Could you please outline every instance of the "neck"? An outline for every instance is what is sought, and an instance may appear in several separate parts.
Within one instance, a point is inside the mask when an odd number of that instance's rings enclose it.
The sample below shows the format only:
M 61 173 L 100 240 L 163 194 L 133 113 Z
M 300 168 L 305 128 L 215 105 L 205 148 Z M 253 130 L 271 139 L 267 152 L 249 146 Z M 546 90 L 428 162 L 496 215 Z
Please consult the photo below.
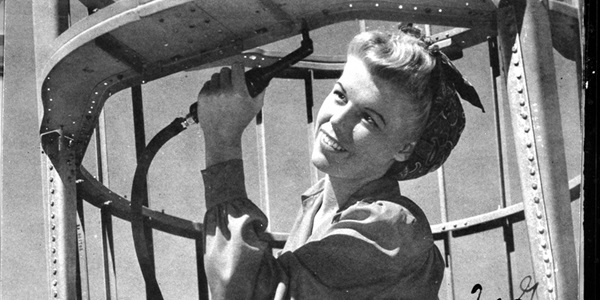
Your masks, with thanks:
M 343 206 L 353 194 L 369 183 L 378 178 L 370 178 L 352 179 L 335 177 L 327 175 L 323 192 L 325 194 L 323 206 L 326 211 L 332 209 L 336 210 Z

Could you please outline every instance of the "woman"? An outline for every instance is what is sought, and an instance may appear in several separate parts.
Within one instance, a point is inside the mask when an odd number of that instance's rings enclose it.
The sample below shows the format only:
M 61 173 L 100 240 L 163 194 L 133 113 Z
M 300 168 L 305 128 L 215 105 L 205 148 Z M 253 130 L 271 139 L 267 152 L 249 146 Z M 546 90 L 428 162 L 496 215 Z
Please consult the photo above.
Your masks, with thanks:
M 341 77 L 323 103 L 316 121 L 317 133 L 311 160 L 326 176 L 302 196 L 301 209 L 283 251 L 276 258 L 259 238 L 266 228 L 267 218 L 246 196 L 242 163 L 241 137 L 245 128 L 262 107 L 264 94 L 252 99 L 247 95 L 242 64 L 234 64 L 232 69 L 224 68 L 206 83 L 199 94 L 199 118 L 204 132 L 206 168 L 203 172 L 207 210 L 204 223 L 206 240 L 205 263 L 212 299 L 436 299 L 443 275 L 444 262 L 434 242 L 427 218 L 418 206 L 400 193 L 397 181 L 419 177 L 435 169 L 444 162 L 457 141 L 464 126 L 464 115 L 454 87 L 474 93 L 442 53 L 428 48 L 415 29 L 409 28 L 398 34 L 370 32 L 360 34 L 350 43 L 347 61 Z

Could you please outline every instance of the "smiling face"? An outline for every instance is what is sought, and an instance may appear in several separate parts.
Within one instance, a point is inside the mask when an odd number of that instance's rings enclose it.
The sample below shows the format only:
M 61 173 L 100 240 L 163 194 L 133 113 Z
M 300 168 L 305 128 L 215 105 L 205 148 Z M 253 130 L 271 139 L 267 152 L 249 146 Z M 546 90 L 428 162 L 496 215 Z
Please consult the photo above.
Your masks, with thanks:
M 412 151 L 416 140 L 414 121 L 414 109 L 406 95 L 386 81 L 370 74 L 364 63 L 358 58 L 350 55 L 342 75 L 324 102 L 317 116 L 317 132 L 312 155 L 312 162 L 318 169 L 332 177 L 370 181 L 383 176 L 395 160 L 406 160 Z

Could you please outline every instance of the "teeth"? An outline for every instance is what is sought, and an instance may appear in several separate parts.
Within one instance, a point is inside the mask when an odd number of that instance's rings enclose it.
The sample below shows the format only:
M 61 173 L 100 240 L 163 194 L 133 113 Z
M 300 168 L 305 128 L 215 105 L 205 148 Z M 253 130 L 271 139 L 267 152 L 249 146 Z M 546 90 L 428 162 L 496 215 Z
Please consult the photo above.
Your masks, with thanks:
M 323 138 L 322 141 L 327 145 L 333 148 L 334 150 L 339 151 L 346 151 L 346 149 L 345 149 L 338 144 L 328 136 L 325 134 L 323 134 Z

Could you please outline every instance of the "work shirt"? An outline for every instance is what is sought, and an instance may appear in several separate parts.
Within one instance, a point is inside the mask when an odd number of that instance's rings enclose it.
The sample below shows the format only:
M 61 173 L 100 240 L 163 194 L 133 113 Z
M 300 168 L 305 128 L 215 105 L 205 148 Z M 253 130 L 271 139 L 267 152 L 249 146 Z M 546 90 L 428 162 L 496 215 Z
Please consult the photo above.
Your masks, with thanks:
M 314 219 L 324 200 L 324 180 L 311 187 L 302 197 L 301 209 L 284 248 L 276 258 L 264 238 L 268 219 L 247 197 L 244 184 L 243 164 L 241 160 L 229 160 L 212 166 L 202 172 L 205 184 L 207 210 L 204 221 L 205 235 L 205 267 L 212 299 L 436 299 L 443 275 L 444 261 L 433 241 L 430 226 L 423 212 L 414 202 L 400 195 L 397 180 L 384 178 L 373 181 L 351 196 L 344 206 L 340 208 L 329 223 L 318 227 L 314 226 Z

